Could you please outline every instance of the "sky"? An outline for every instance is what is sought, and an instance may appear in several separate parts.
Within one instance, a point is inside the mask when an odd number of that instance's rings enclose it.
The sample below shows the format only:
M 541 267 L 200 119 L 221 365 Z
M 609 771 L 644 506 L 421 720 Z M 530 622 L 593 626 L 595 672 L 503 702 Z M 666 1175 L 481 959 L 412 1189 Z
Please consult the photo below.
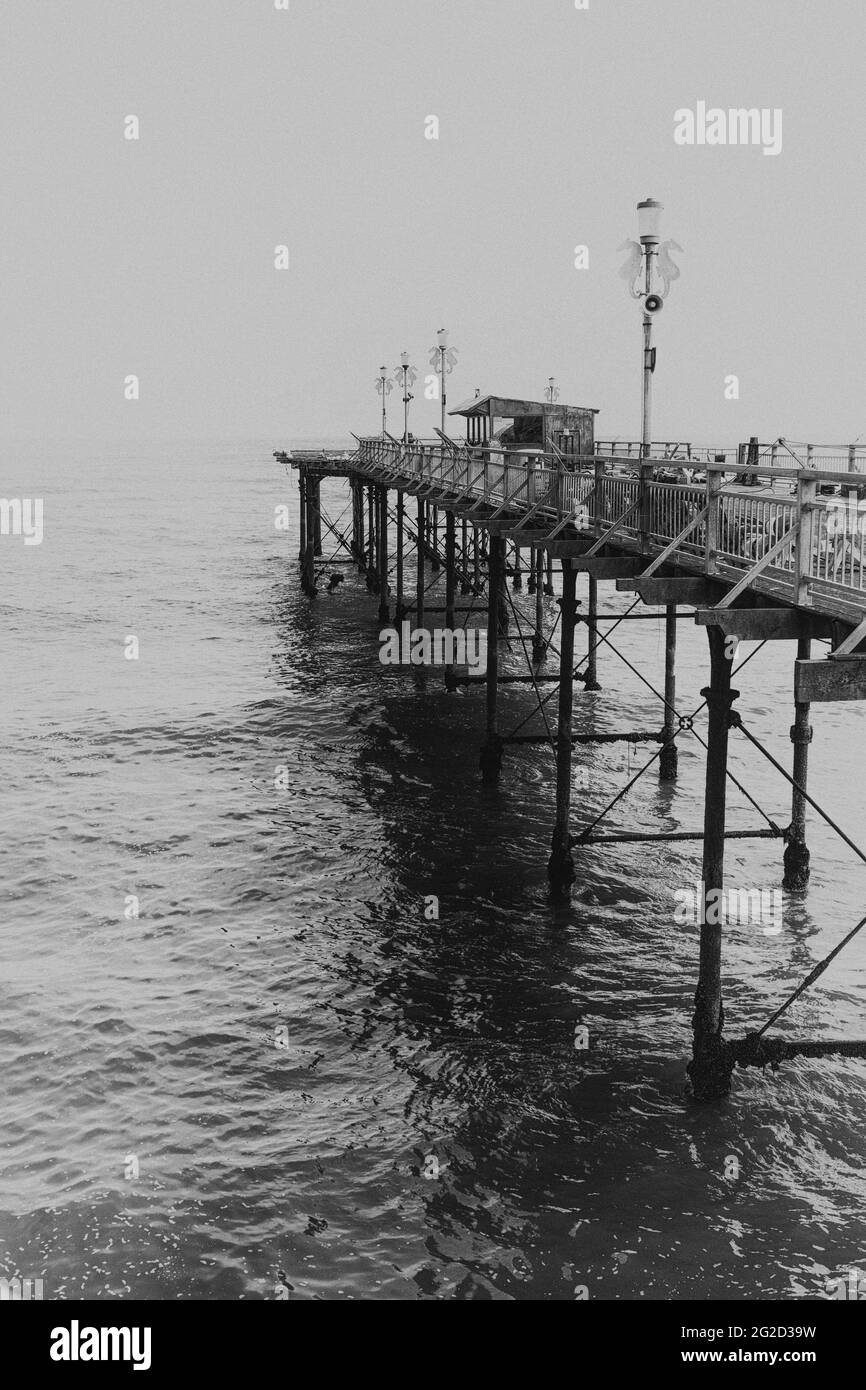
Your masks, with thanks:
M 122 0 L 4 0 L 0 117 L 7 136 L 2 149 L 0 436 L 63 445 L 64 438 L 272 438 L 278 448 L 294 439 L 376 432 L 382 417 L 374 384 L 381 363 L 393 370 L 405 348 L 419 372 L 410 427 L 429 436 L 440 407 L 423 392 L 437 329 L 446 326 L 459 358 L 447 385 L 449 405 L 482 391 L 539 399 L 553 374 L 564 402 L 598 408 L 597 438 L 640 437 L 641 312 L 617 272 L 626 257 L 617 247 L 637 234 L 635 203 L 650 196 L 664 203 L 662 235 L 678 242 L 680 275 L 655 323 L 654 437 L 714 445 L 758 437 L 837 444 L 866 439 L 862 242 L 866 188 L 863 0 L 589 0 L 585 10 L 570 0 L 287 0 Z M 674 113 L 698 104 L 782 110 L 782 151 L 768 156 L 757 146 L 676 144 Z M 389 397 L 389 427 L 403 429 L 397 391 Z M 275 247 L 288 246 L 289 269 L 275 268 Z M 575 246 L 588 247 L 589 268 L 575 268 Z M 139 139 L 125 139 L 130 114 L 138 117 Z M 127 399 L 129 376 L 138 377 L 138 399 Z

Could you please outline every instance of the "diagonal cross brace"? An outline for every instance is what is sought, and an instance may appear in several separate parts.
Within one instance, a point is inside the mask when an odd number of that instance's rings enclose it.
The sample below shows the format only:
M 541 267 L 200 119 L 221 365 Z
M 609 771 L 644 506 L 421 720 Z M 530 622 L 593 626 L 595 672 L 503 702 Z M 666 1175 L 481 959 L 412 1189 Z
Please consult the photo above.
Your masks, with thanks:
M 714 607 L 721 609 L 725 609 L 730 607 L 732 603 L 772 561 L 779 552 L 798 535 L 800 528 L 800 523 L 798 519 L 752 568 L 748 570 L 742 578 Z

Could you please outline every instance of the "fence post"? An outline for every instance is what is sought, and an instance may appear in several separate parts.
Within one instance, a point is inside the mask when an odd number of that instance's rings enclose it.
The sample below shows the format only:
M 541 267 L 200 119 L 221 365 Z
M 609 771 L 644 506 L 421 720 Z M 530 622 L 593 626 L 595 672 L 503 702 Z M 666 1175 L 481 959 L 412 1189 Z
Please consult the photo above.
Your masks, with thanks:
M 594 501 L 593 508 L 594 533 L 597 537 L 601 531 L 601 518 L 603 513 L 602 500 L 602 484 L 604 469 L 603 462 L 597 461 L 594 465 L 594 490 L 593 497 Z
M 650 486 L 653 476 L 653 464 L 641 462 L 639 470 L 639 542 L 641 553 L 646 554 L 649 549 L 650 517 L 651 505 Z
M 817 480 L 801 471 L 798 474 L 798 501 L 799 531 L 796 543 L 795 558 L 794 591 L 795 602 L 799 605 L 808 604 L 808 588 L 811 577 L 811 572 L 817 486 Z
M 706 527 L 706 546 L 705 565 L 707 574 L 711 575 L 717 573 L 717 554 L 719 543 L 720 498 L 723 476 L 723 472 L 714 470 L 708 464 L 707 475 L 707 503 L 708 511 Z

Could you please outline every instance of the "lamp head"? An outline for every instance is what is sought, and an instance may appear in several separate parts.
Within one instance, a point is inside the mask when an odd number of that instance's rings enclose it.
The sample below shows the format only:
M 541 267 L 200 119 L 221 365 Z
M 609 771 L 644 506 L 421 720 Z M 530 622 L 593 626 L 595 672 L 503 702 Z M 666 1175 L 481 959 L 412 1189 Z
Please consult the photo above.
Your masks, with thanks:
M 647 199 L 637 204 L 639 239 L 643 245 L 656 245 L 660 239 L 660 217 L 663 210 L 663 204 L 652 199 Z

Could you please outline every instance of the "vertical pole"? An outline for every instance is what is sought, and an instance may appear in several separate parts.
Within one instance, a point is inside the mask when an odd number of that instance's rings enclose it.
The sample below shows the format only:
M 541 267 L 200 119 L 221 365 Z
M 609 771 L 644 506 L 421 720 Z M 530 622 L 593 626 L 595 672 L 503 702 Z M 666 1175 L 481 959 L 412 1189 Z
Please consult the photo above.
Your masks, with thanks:
M 395 623 L 401 623 L 405 615 L 404 611 L 403 590 L 404 585 L 403 574 L 404 552 L 404 493 L 398 490 L 397 495 L 396 561 L 396 600 Z
M 461 565 L 462 569 L 461 594 L 466 596 L 472 592 L 472 585 L 469 579 L 469 551 L 468 528 L 467 520 L 464 516 L 461 520 Z
M 305 481 L 305 473 L 303 469 L 299 469 L 298 483 L 299 491 L 299 514 L 300 532 L 299 561 L 303 563 L 306 547 L 306 513 L 307 509 Z
M 507 545 L 506 539 L 502 538 L 496 587 L 493 586 L 493 573 L 489 566 L 488 573 L 488 603 L 493 604 L 497 612 L 498 632 L 500 636 L 507 636 L 509 632 L 509 606 L 507 594 L 507 577 L 506 573 Z M 491 535 L 491 547 L 493 538 Z
M 480 556 L 479 531 L 477 527 L 473 525 L 473 592 L 476 596 L 480 591 Z
M 306 543 L 302 571 L 302 589 L 310 597 L 314 597 L 317 592 L 315 580 L 315 492 L 309 476 L 305 474 L 305 484 L 304 489 L 306 508 L 306 523 L 305 527 Z
M 523 584 L 521 558 L 521 548 L 517 542 L 514 542 L 514 549 L 513 590 L 521 590 Z
M 313 517 L 314 539 L 314 554 L 319 557 L 322 553 L 321 501 L 321 477 L 316 474 L 313 484 Z
M 363 483 L 362 479 L 356 479 L 356 504 L 358 527 L 358 544 L 356 553 L 359 573 L 364 573 L 366 569 L 364 501 Z
M 783 888 L 797 890 L 805 888 L 810 878 L 810 853 L 805 840 L 806 816 L 806 803 L 801 793 L 794 788 L 792 792 L 792 809 L 791 824 L 787 833 L 784 855 L 784 869 Z M 810 723 L 810 703 L 795 701 L 794 723 L 789 731 L 794 750 L 792 774 L 795 781 L 803 790 L 807 791 L 808 763 L 808 752 L 813 733 Z M 802 636 L 798 640 L 797 659 L 808 660 L 811 654 L 811 638 Z
M 440 569 L 440 563 L 438 551 L 438 507 L 434 506 L 431 508 L 432 514 L 430 531 L 431 535 L 431 543 L 432 551 L 431 566 L 434 573 Z
M 718 551 L 720 543 L 720 499 L 723 477 L 723 472 L 714 471 L 708 466 L 706 478 L 708 511 L 705 534 L 706 538 L 705 566 L 707 575 L 712 575 L 718 572 Z
M 652 336 L 652 318 L 647 314 L 643 315 L 643 370 L 642 457 L 647 458 L 651 457 L 652 441 L 652 383 L 653 361 Z
M 731 663 L 725 652 L 725 634 L 718 626 L 707 628 L 711 667 L 710 686 L 702 691 L 708 705 L 708 725 L 700 927 L 699 970 L 693 1019 L 693 1056 L 688 1068 L 696 1100 L 715 1100 L 728 1093 L 733 1065 L 729 1059 L 723 1039 L 724 1017 L 721 982 L 722 911 L 721 898 L 724 882 L 725 821 L 726 813 L 726 772 L 730 711 L 738 693 L 731 688 Z
M 388 490 L 386 485 L 381 485 L 378 490 L 379 496 L 379 545 L 378 549 L 379 569 L 379 594 L 380 598 L 378 614 L 379 621 L 387 623 L 390 619 L 388 573 Z
M 415 611 L 416 615 L 416 625 L 419 629 L 424 627 L 425 619 L 425 600 L 424 596 L 425 584 L 424 557 L 425 514 L 426 508 L 424 498 L 418 497 L 417 502 L 417 546 L 416 550 L 417 568 L 417 586 Z
M 602 688 L 597 678 L 597 656 L 598 634 L 597 616 L 598 606 L 598 582 L 596 577 L 590 573 L 588 577 L 588 617 L 587 621 L 588 641 L 588 655 L 586 679 L 583 687 L 588 691 L 597 691 Z
M 446 373 L 446 351 L 445 347 L 440 347 L 441 410 L 441 422 L 440 427 L 443 434 L 445 433 L 446 401 L 445 381 Z
M 314 553 L 317 557 L 322 554 L 321 532 L 321 499 L 320 495 L 321 479 L 314 475 L 311 483 L 312 501 L 311 525 Z
M 675 673 L 677 629 L 677 604 L 667 604 L 665 611 L 665 658 L 663 744 L 659 762 L 659 778 L 663 781 L 676 781 L 678 772 L 678 752 L 674 737 L 678 720 L 675 713 L 676 689 L 676 677 Z
M 574 868 L 570 845 L 570 812 L 572 769 L 572 737 L 574 638 L 576 606 L 576 573 L 569 559 L 562 559 L 561 627 L 558 718 L 556 760 L 556 814 L 548 872 L 553 893 L 557 896 L 567 897 L 574 878 Z
M 544 591 L 547 596 L 553 596 L 555 592 L 553 584 L 553 562 L 552 555 L 548 551 L 546 563 L 546 582 L 544 587 Z
M 446 516 L 445 562 L 446 580 L 446 601 L 445 626 L 453 631 L 454 625 L 455 591 L 455 517 L 452 510 L 447 510 Z
M 374 495 L 375 487 L 374 483 L 369 483 L 367 489 L 367 501 L 368 547 L 367 570 L 367 586 L 369 590 L 375 591 L 378 583 L 378 567 L 376 561 L 377 552 L 376 515 L 374 504 Z
M 505 542 L 502 537 L 491 535 L 489 541 L 487 652 L 486 681 L 486 738 L 481 750 L 480 761 L 482 780 L 486 783 L 493 783 L 499 780 L 502 757 L 502 746 L 497 723 L 499 641 L 498 597 L 504 581 L 504 562 Z
M 544 639 L 543 630 L 544 615 L 543 598 L 544 550 L 540 547 L 534 547 L 532 554 L 533 567 L 531 574 L 534 583 L 535 599 L 535 629 L 533 637 L 533 661 L 539 663 L 545 660 L 547 651 L 547 644 Z
M 798 477 L 797 490 L 799 530 L 795 544 L 795 569 L 794 578 L 796 602 L 806 606 L 809 602 L 809 589 L 812 578 L 813 550 L 817 520 L 815 505 L 817 494 L 817 481 L 814 474 L 810 476 L 801 470 Z
M 532 594 L 536 593 L 537 557 L 537 548 L 534 546 L 530 546 L 530 557 L 528 567 L 528 576 L 527 593 Z

